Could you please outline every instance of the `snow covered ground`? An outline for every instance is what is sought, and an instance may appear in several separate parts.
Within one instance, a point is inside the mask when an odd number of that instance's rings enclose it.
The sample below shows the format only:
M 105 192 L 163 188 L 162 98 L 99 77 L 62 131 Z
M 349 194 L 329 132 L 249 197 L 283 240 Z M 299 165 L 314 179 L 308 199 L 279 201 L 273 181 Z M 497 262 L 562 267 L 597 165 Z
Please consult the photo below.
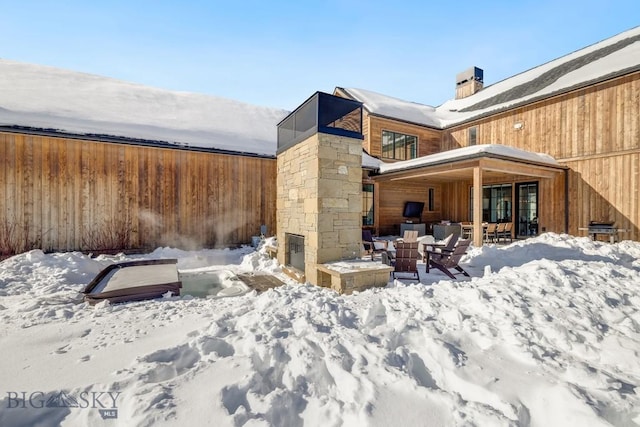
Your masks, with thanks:
M 502 247 L 490 245 L 472 250 L 463 262 L 473 279 L 451 281 L 438 272 L 422 276 L 422 284 L 405 280 L 349 296 L 316 287 L 291 283 L 258 295 L 254 291 L 239 297 L 208 299 L 183 296 L 138 303 L 90 306 L 78 300 L 78 293 L 106 264 L 125 259 L 176 257 L 180 271 L 229 270 L 237 272 L 262 271 L 280 275 L 280 269 L 262 252 L 246 247 L 235 250 L 182 251 L 163 247 L 147 255 L 90 258 L 79 253 L 44 254 L 35 250 L 0 262 L 0 385 L 0 426 L 156 425 L 277 426 L 426 426 L 477 425 L 565 426 L 640 425 L 640 243 L 627 241 L 612 245 L 564 235 L 546 234 Z

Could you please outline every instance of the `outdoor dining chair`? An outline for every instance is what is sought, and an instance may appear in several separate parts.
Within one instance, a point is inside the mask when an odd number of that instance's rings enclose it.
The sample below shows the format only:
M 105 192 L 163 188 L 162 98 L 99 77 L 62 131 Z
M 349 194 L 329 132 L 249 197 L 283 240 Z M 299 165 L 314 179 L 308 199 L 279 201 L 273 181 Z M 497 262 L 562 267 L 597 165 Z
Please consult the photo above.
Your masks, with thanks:
M 497 239 L 497 224 L 495 223 L 489 223 L 484 231 L 484 238 L 485 242 L 495 242 Z
M 496 233 L 496 236 L 498 241 L 501 239 L 505 240 L 505 242 L 508 238 L 511 243 L 512 241 L 512 232 L 513 224 L 514 223 L 510 222 L 508 223 L 504 223 L 504 226 L 501 231 L 499 226 Z

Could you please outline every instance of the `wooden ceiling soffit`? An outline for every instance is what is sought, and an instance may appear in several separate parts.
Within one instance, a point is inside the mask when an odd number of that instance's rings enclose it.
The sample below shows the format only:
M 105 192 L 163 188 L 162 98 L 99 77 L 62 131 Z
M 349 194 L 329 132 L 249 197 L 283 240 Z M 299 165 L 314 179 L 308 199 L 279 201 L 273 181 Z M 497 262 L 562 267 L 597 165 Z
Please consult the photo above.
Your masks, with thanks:
M 489 158 L 485 158 L 480 161 L 480 164 L 484 171 L 497 172 L 513 175 L 528 176 L 542 178 L 553 178 L 564 169 L 560 168 L 556 168 L 549 166 L 545 166 L 499 159 Z

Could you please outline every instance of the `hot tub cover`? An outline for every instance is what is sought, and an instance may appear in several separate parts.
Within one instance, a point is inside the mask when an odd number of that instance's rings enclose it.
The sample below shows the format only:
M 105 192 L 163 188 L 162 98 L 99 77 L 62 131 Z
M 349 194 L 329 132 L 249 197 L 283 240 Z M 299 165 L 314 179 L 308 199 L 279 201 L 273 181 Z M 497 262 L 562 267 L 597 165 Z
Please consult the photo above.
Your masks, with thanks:
M 169 292 L 175 295 L 180 295 L 181 282 L 178 275 L 177 266 L 177 259 L 160 259 L 156 260 L 146 260 L 123 262 L 110 265 L 101 271 L 83 290 L 85 300 L 93 304 L 106 300 L 113 302 L 137 301 L 149 299 L 158 298 Z

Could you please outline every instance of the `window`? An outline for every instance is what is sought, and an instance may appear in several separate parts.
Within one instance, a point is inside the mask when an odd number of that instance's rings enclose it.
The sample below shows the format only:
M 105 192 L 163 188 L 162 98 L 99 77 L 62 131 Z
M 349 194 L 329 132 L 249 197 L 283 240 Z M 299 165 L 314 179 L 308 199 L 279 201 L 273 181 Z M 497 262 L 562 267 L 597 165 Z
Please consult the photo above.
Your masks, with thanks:
M 495 185 L 483 186 L 482 191 L 483 195 L 482 208 L 483 206 L 482 221 L 495 223 L 506 222 L 511 222 L 512 216 L 512 184 L 504 184 L 502 185 Z M 470 220 L 473 220 L 473 187 L 471 187 L 470 194 L 470 200 L 469 211 Z
M 474 126 L 474 127 L 469 128 L 468 132 L 469 146 L 476 145 L 477 143 L 477 127 Z
M 374 225 L 374 184 L 363 184 L 362 189 L 362 226 L 370 226 Z
M 433 188 L 429 188 L 428 191 L 428 211 L 435 211 L 435 189 Z
M 417 144 L 418 140 L 417 136 L 408 135 L 389 131 L 382 130 L 382 157 L 387 158 L 401 160 L 412 159 L 417 157 Z

